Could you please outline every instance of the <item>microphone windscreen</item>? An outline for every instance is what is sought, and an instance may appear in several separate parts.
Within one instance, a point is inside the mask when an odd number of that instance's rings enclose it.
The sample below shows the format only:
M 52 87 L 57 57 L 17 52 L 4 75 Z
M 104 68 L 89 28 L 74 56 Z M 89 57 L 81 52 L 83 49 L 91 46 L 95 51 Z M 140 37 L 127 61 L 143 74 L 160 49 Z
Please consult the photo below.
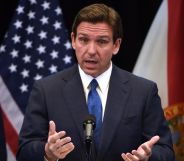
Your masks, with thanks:
M 88 114 L 90 115 L 87 115 L 83 123 L 83 128 L 86 129 L 86 125 L 89 124 L 91 124 L 93 126 L 93 130 L 96 126 L 96 117 L 94 115 Z
M 94 121 L 92 122 L 96 123 L 96 117 L 94 115 L 90 114 L 87 116 L 86 117 L 85 122 L 89 120 Z

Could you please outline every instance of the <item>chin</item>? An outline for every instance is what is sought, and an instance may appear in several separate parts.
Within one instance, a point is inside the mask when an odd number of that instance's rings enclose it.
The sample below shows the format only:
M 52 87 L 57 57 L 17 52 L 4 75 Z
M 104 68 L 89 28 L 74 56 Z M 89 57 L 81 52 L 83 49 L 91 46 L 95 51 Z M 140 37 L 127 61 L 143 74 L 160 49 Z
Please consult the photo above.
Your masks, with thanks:
M 91 76 L 95 78 L 96 76 L 97 78 L 97 74 L 94 72 L 88 70 L 84 70 L 84 71 L 86 74 Z

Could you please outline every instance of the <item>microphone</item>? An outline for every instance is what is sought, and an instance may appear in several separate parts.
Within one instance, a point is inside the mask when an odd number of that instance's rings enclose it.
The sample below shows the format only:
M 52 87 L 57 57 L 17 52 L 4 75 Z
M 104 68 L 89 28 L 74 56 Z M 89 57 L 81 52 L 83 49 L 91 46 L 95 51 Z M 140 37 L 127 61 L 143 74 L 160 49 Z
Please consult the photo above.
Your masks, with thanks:
M 88 154 L 90 153 L 90 150 L 91 144 L 93 140 L 93 130 L 95 129 L 96 125 L 96 119 L 94 115 L 88 115 L 84 121 L 83 124 L 84 133 L 85 137 L 85 141 Z

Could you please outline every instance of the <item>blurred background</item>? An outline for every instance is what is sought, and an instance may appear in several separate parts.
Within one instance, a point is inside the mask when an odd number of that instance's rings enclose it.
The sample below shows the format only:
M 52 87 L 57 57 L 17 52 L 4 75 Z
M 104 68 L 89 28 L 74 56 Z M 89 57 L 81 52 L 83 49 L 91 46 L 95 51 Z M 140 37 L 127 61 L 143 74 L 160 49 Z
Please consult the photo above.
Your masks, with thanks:
M 141 48 L 146 35 L 152 21 L 159 6 L 160 6 L 161 0 L 129 0 L 131 1 L 123 0 L 97 0 L 99 1 L 91 0 L 78 0 L 74 1 L 70 0 L 59 0 L 59 2 L 63 12 L 63 16 L 65 24 L 70 34 L 72 24 L 75 16 L 78 11 L 85 6 L 94 3 L 104 3 L 116 9 L 121 16 L 123 24 L 124 37 L 120 52 L 113 60 L 116 65 L 129 71 L 132 71 L 134 65 Z M 12 17 L 18 4 L 18 0 L 10 1 L 4 1 L 4 0 L 0 2 L 0 18 L 1 22 L 0 33 L 0 41 L 2 42 L 4 35 L 8 28 Z

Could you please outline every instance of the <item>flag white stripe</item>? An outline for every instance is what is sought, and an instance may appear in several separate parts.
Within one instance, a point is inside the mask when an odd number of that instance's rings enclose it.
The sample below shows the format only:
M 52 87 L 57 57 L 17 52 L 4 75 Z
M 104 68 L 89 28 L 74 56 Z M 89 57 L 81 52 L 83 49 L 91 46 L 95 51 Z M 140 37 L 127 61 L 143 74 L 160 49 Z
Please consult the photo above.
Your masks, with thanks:
M 0 98 L 0 103 L 3 111 L 6 115 L 8 119 L 12 125 L 15 129 L 15 131 L 16 131 L 18 135 L 19 133 L 22 125 L 23 119 L 23 115 L 16 103 L 12 97 L 4 82 L 1 77 L 0 75 L 0 93 L 2 93 L 1 97 Z
M 7 152 L 7 161 L 16 161 L 16 157 L 15 156 L 12 152 L 8 144 L 6 144 Z
M 159 94 L 161 98 L 162 102 L 162 106 L 165 107 L 168 105 L 168 93 L 167 72 L 167 46 L 168 26 L 168 4 L 167 0 L 163 0 L 163 1 L 154 19 L 144 43 L 133 71 L 134 74 L 141 76 L 154 81 L 158 84 Z

